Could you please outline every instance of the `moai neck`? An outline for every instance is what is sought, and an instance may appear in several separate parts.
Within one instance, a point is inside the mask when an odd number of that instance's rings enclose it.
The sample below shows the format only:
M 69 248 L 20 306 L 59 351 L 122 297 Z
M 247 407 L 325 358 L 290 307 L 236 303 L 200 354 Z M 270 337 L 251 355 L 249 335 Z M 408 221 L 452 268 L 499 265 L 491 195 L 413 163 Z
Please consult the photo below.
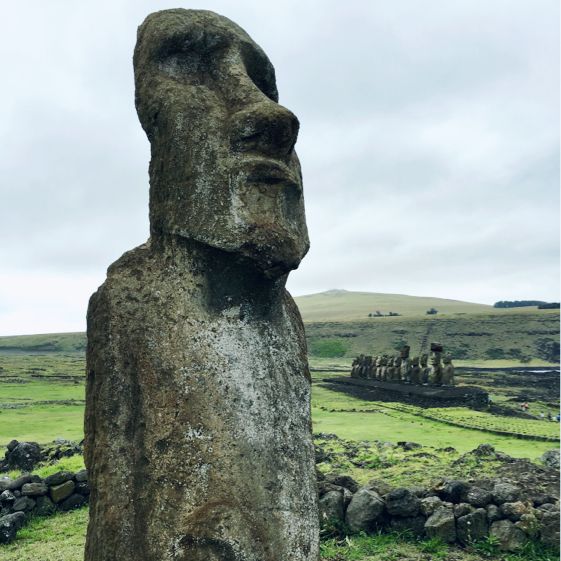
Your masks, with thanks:
M 199 296 L 198 300 L 209 315 L 222 315 L 248 320 L 273 320 L 280 311 L 286 291 L 285 286 L 288 274 L 273 278 L 267 277 L 251 260 L 236 253 L 227 252 L 180 236 L 170 235 L 160 235 L 151 237 L 151 247 L 160 254 L 178 256 L 186 266 L 186 274 L 195 279 L 195 289 Z

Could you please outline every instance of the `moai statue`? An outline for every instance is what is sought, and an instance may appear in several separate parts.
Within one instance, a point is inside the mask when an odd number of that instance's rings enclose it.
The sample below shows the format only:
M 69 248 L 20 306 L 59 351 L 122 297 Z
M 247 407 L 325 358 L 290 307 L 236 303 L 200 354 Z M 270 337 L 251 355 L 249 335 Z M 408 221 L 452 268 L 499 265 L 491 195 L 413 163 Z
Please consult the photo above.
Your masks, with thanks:
M 372 378 L 372 380 L 376 380 L 376 373 L 378 369 L 378 358 L 377 356 L 373 356 L 372 359 L 372 366 L 370 374 L 370 378 Z
M 358 369 L 359 369 L 360 357 L 356 357 L 352 362 L 351 373 L 351 377 L 354 378 L 358 378 L 359 374 Z
M 411 382 L 411 361 L 409 357 L 410 349 L 409 345 L 405 345 L 401 351 L 401 361 L 400 372 L 401 380 L 407 383 Z
M 421 372 L 421 368 L 419 365 L 419 357 L 415 357 L 411 359 L 410 376 L 410 382 L 413 384 L 422 384 Z
M 379 359 L 378 362 L 379 366 L 377 370 L 378 371 L 379 369 L 379 380 L 382 381 L 387 381 L 387 371 L 388 359 L 386 355 L 382 355 Z
M 373 377 L 374 360 L 372 356 L 367 356 L 366 367 L 366 378 L 368 379 L 372 379 Z
M 431 365 L 428 380 L 429 385 L 442 385 L 442 375 L 441 352 L 433 352 L 431 356 Z
M 278 103 L 274 69 L 262 49 L 236 24 L 212 12 L 178 9 L 152 13 L 139 28 L 134 58 L 137 112 L 151 145 L 150 178 L 150 240 L 124 255 L 108 269 L 107 279 L 89 301 L 88 324 L 85 457 L 91 492 L 85 561 L 316 561 L 318 557 L 318 510 L 310 411 L 310 382 L 303 325 L 298 309 L 285 288 L 288 273 L 297 267 L 308 249 L 300 167 L 294 149 L 299 127 L 297 118 Z
M 396 381 L 400 381 L 402 380 L 401 375 L 401 369 L 402 359 L 400 355 L 394 358 L 394 380 Z
M 441 377 L 441 381 L 442 385 L 453 386 L 455 385 L 455 378 L 454 380 L 455 369 L 451 359 L 450 355 L 444 355 L 443 360 L 444 365 L 442 368 Z
M 429 380 L 429 377 L 430 369 L 428 366 L 428 354 L 424 353 L 420 356 L 421 383 L 422 384 L 427 384 Z
M 392 381 L 392 383 L 395 379 L 395 374 L 394 359 L 393 357 L 389 357 L 388 359 L 386 373 L 386 380 L 388 381 Z

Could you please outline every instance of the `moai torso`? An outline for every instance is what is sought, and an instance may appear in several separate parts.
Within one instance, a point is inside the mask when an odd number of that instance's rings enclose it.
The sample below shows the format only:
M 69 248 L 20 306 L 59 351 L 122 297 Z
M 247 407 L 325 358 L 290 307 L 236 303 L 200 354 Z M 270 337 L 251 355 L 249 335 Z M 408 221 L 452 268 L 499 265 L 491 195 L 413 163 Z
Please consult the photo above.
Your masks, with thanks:
M 444 385 L 451 386 L 455 385 L 455 380 L 454 378 L 455 370 L 450 356 L 446 355 L 443 359 L 443 364 L 441 376 L 441 383 Z
M 411 360 L 410 379 L 411 384 L 422 384 L 421 372 L 421 368 L 419 364 L 419 357 L 415 357 Z
M 426 385 L 429 381 L 429 377 L 430 369 L 428 366 L 428 355 L 424 353 L 420 356 L 421 383 Z
M 278 103 L 273 68 L 262 50 L 234 23 L 211 12 L 177 9 L 151 14 L 139 29 L 135 53 L 136 107 L 150 143 L 150 242 L 127 253 L 109 268 L 107 279 L 89 301 L 88 322 L 85 459 L 92 489 L 85 561 L 316 561 L 318 557 L 318 521 L 314 461 L 310 416 L 310 383 L 303 326 L 297 308 L 284 287 L 288 273 L 298 265 L 308 248 L 299 164 L 293 149 L 298 130 L 298 119 Z
M 436 353 L 432 353 L 431 360 L 431 365 L 428 380 L 429 384 L 434 385 L 438 385 L 442 384 L 442 371 L 441 356 L 439 352 L 434 352 Z

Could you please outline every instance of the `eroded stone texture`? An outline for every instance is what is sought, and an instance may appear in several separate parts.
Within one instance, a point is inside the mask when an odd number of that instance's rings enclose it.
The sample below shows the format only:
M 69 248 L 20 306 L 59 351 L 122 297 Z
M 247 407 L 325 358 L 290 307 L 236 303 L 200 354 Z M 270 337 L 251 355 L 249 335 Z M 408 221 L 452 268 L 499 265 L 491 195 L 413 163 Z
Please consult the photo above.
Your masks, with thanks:
M 134 57 L 137 113 L 151 143 L 150 184 L 151 240 L 126 254 L 109 268 L 107 280 L 91 298 L 88 313 L 86 436 L 85 455 L 91 492 L 86 561 L 285 561 L 315 561 L 318 556 L 318 517 L 310 413 L 310 384 L 303 327 L 298 310 L 284 286 L 289 271 L 297 267 L 308 248 L 299 163 L 293 149 L 298 131 L 297 117 L 278 104 L 274 70 L 263 51 L 234 23 L 211 12 L 177 9 L 151 14 L 140 27 Z

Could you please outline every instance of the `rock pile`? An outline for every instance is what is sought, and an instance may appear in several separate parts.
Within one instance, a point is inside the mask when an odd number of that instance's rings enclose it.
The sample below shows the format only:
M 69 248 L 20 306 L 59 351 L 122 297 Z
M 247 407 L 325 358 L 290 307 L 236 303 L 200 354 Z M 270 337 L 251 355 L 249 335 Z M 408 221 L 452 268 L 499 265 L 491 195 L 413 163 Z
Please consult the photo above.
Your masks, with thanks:
M 10 471 L 11 470 L 30 471 L 42 462 L 51 462 L 56 461 L 64 457 L 69 457 L 74 455 L 83 453 L 82 445 L 79 443 L 59 438 L 54 440 L 52 444 L 41 445 L 35 442 L 20 442 L 16 440 L 12 440 L 7 446 L 4 460 L 0 460 L 0 472 Z
M 37 475 L 25 474 L 15 479 L 7 478 L 0 479 L 0 543 L 8 543 L 14 539 L 17 532 L 31 516 L 44 516 L 52 514 L 58 511 L 69 511 L 80 507 L 87 503 L 90 491 L 89 487 L 87 470 L 84 469 L 75 473 L 60 471 L 43 479 Z
M 445 479 L 431 489 L 415 488 L 393 488 L 375 479 L 362 488 L 349 476 L 329 474 L 319 482 L 320 523 L 326 532 L 335 529 L 352 533 L 364 532 L 369 533 L 386 530 L 401 531 L 406 530 L 419 537 L 438 538 L 447 543 L 457 543 L 464 546 L 491 536 L 495 536 L 502 551 L 517 551 L 530 539 L 538 539 L 548 546 L 559 547 L 559 499 L 550 495 L 529 496 L 512 484 L 499 480 L 482 480 L 471 483 L 466 481 Z

